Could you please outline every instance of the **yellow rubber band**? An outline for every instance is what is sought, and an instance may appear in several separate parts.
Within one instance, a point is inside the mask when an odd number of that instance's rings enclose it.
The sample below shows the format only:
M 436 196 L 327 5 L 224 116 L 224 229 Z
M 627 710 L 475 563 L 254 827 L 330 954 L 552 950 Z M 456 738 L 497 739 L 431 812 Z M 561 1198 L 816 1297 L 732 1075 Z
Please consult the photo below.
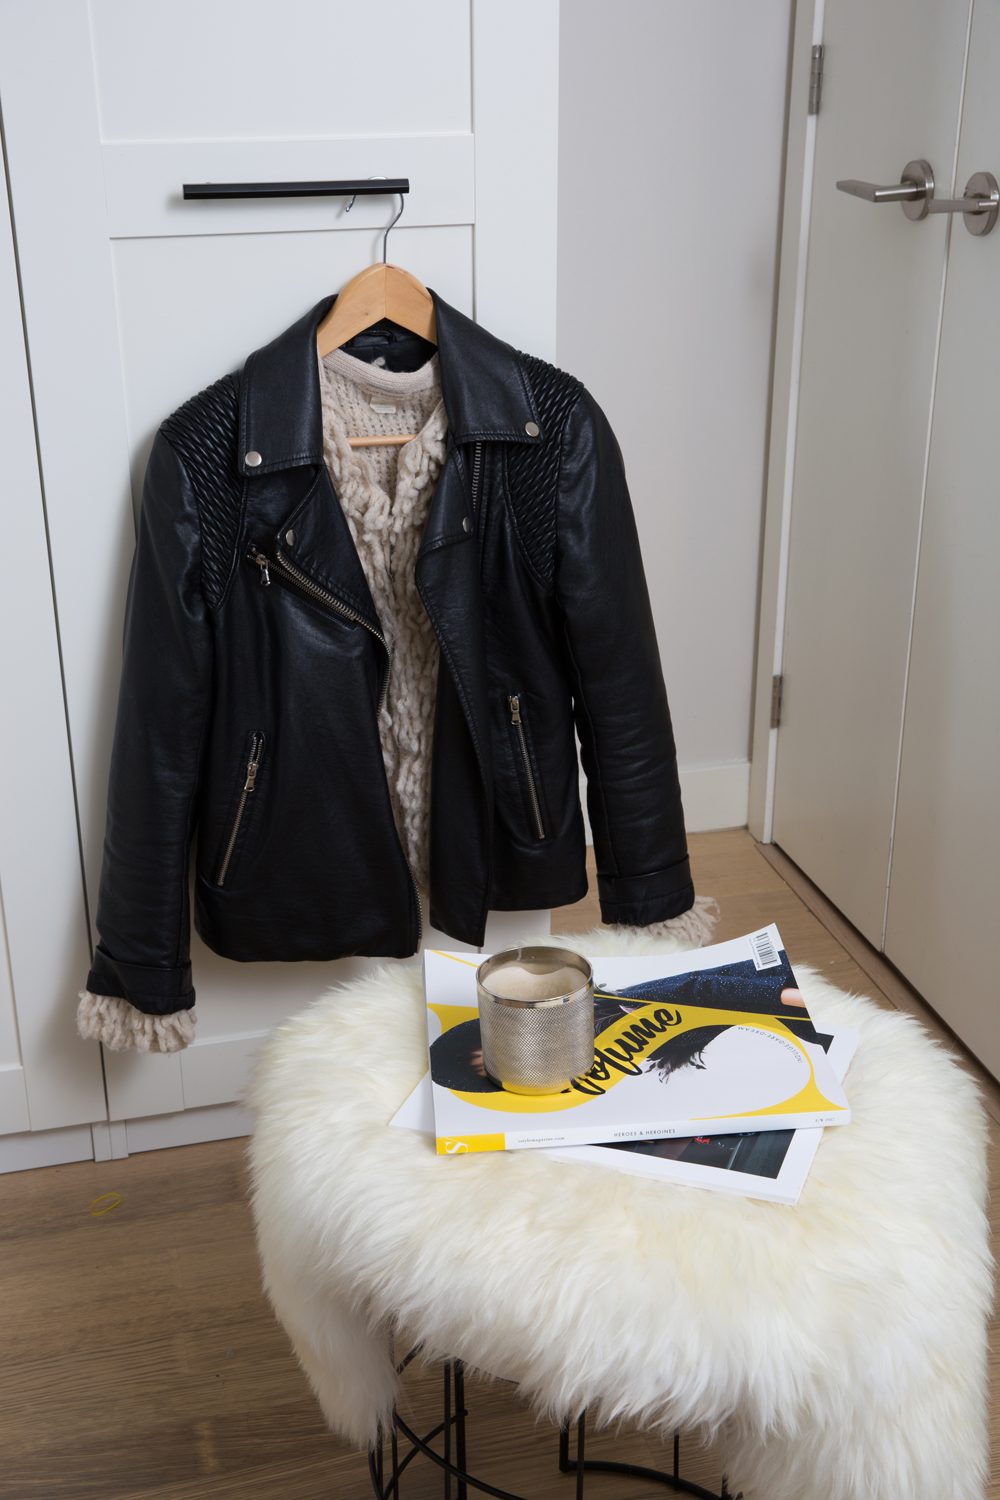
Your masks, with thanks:
M 121 1195 L 113 1192 L 109 1192 L 102 1195 L 95 1199 L 91 1205 L 89 1211 L 91 1216 L 99 1216 L 110 1211 L 119 1205 L 122 1201 Z M 107 1198 L 114 1199 L 103 1208 L 98 1208 L 97 1205 Z

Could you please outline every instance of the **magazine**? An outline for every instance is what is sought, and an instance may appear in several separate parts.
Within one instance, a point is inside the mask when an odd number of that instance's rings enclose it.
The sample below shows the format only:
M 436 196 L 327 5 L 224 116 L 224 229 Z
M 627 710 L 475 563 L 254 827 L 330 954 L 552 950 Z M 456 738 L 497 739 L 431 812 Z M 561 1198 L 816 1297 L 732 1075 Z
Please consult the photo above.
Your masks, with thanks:
M 431 950 L 424 952 L 424 983 L 436 1144 L 441 1153 L 575 1146 L 817 1127 L 849 1122 L 850 1108 L 801 996 L 775 925 L 707 949 L 667 956 L 595 957 L 595 1062 L 560 1093 L 533 1097 L 507 1092 L 487 1076 L 483 1067 L 475 978 L 482 956 Z
M 807 1129 L 685 1137 L 560 1148 L 542 1148 L 541 1154 L 569 1162 L 585 1162 L 635 1175 L 790 1205 L 797 1203 L 817 1150 L 823 1129 Z M 434 1137 L 434 1110 L 430 1075 L 428 1071 L 390 1122 L 392 1126 L 410 1128 Z M 858 1044 L 858 1031 L 817 1021 L 817 1034 L 838 1079 L 842 1081 Z

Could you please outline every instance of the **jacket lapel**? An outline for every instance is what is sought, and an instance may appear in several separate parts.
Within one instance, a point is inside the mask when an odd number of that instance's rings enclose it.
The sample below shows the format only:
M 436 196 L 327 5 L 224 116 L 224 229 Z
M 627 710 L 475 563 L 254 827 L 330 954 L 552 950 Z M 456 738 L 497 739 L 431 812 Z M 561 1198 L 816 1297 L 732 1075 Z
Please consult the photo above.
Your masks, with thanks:
M 417 586 L 436 633 L 465 716 L 488 799 L 491 794 L 492 776 L 483 619 L 475 525 L 459 447 L 481 441 L 531 445 L 542 441 L 532 394 L 518 353 L 432 293 L 435 302 L 443 396 L 449 423 L 449 452 L 434 495 L 416 567 Z M 313 581 L 340 599 L 377 629 L 381 628 L 350 531 L 323 462 L 322 417 L 315 340 L 317 325 L 332 304 L 329 297 L 248 360 L 242 379 L 239 465 L 249 484 L 248 515 L 270 535 L 269 540 Z M 290 483 L 290 471 L 303 471 L 301 480 Z M 319 471 L 307 476 L 307 465 Z
M 325 464 L 321 463 L 316 482 L 297 508 L 279 522 L 274 544 L 284 560 L 306 573 L 311 580 L 343 602 L 381 635 L 382 629 L 354 541 Z
M 450 439 L 449 451 L 436 488 L 416 565 L 416 583 L 459 697 L 475 749 L 480 772 L 487 790 L 492 787 L 492 775 L 482 603 L 478 574 L 478 558 L 467 490 L 459 453 Z

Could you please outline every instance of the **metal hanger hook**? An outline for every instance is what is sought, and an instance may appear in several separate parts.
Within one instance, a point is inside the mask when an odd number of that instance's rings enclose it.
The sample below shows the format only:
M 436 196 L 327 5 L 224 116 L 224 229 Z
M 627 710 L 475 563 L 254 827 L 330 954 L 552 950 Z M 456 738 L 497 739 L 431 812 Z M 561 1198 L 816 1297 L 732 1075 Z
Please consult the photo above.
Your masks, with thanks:
M 405 204 L 405 197 L 401 192 L 399 210 L 384 231 L 383 240 L 383 252 L 382 263 L 387 265 L 387 244 L 388 234 L 398 221 L 402 214 Z M 344 214 L 349 213 L 354 205 L 357 195 L 353 194 L 344 209 Z M 367 180 L 372 181 L 387 180 L 382 176 L 372 176 Z
M 383 264 L 387 264 L 387 246 L 388 234 L 398 221 L 402 214 L 405 204 L 405 198 L 403 194 L 399 194 L 400 198 L 400 206 L 398 211 L 384 231 L 383 242 Z

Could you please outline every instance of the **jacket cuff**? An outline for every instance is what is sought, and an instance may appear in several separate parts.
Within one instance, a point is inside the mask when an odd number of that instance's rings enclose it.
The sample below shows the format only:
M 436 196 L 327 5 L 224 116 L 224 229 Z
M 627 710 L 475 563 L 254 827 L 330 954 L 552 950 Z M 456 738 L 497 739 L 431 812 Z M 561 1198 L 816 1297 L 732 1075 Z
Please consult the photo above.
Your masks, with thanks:
M 190 963 L 173 968 L 147 967 L 115 961 L 100 944 L 94 954 L 93 965 L 88 976 L 86 989 L 93 994 L 124 999 L 139 1011 L 156 1016 L 168 1015 L 193 1007 L 195 1000 Z
M 134 1050 L 151 1053 L 173 1053 L 184 1049 L 194 1041 L 196 1013 L 187 1009 L 163 1016 L 151 1015 L 138 1010 L 123 998 L 98 995 L 83 990 L 80 995 L 77 1016 L 78 1031 L 82 1037 L 97 1040 L 113 1051 Z
M 691 877 L 689 859 L 685 858 L 664 870 L 641 876 L 608 877 L 597 874 L 602 921 L 607 924 L 643 927 L 681 915 L 694 905 L 695 893 Z

